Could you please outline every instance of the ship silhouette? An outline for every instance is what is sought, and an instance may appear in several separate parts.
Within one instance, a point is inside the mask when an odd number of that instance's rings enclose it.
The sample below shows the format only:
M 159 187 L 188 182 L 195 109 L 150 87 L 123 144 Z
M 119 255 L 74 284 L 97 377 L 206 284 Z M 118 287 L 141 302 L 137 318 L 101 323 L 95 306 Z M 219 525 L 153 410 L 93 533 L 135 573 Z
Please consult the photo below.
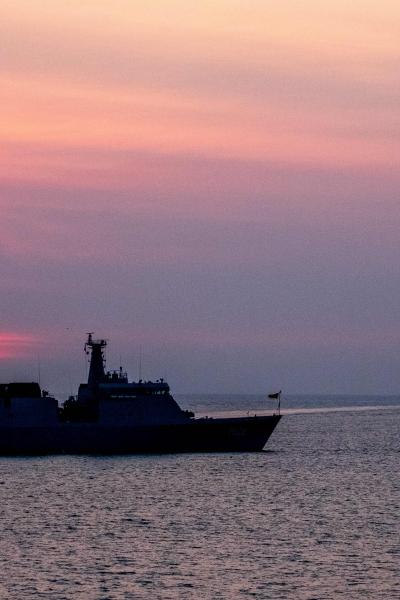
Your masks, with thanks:
M 104 339 L 94 339 L 90 332 L 85 345 L 85 351 L 90 357 L 90 365 L 87 383 L 80 384 L 77 397 L 70 397 L 60 408 L 57 400 L 41 389 L 38 383 L 12 383 L 0 385 L 0 454 L 118 454 L 208 452 L 250 452 L 261 451 L 281 418 L 279 413 L 266 416 L 219 418 L 196 418 L 193 412 L 181 409 L 171 394 L 169 386 L 162 378 L 156 381 L 129 381 L 127 375 L 121 368 L 116 371 L 106 371 L 104 351 L 107 343 Z

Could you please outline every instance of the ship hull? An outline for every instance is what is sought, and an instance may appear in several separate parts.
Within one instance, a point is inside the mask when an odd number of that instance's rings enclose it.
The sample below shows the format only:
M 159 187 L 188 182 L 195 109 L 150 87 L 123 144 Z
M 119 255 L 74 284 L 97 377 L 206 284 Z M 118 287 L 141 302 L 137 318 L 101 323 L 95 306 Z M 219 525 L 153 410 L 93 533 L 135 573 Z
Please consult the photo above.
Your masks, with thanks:
M 0 455 L 88 454 L 151 454 L 205 452 L 261 452 L 280 419 L 279 414 L 265 417 L 252 417 L 216 419 L 211 418 L 193 419 L 185 423 L 144 426 L 109 426 L 93 423 L 62 423 L 49 427 L 0 427 Z

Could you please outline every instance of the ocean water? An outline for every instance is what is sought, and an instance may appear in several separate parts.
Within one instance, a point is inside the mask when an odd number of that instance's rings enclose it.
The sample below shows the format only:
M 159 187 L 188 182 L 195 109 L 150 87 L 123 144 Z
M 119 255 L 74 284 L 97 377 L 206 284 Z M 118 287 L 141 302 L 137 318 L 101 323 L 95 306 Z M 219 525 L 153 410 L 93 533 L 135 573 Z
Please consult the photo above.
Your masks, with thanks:
M 355 600 L 394 600 L 400 597 L 400 474 L 400 397 L 302 397 L 283 399 L 284 416 L 262 454 L 204 454 L 155 456 L 0 458 L 0 599 L 29 599 L 182 599 Z M 262 397 L 187 396 L 178 399 L 183 405 L 208 414 L 262 413 L 270 408 Z

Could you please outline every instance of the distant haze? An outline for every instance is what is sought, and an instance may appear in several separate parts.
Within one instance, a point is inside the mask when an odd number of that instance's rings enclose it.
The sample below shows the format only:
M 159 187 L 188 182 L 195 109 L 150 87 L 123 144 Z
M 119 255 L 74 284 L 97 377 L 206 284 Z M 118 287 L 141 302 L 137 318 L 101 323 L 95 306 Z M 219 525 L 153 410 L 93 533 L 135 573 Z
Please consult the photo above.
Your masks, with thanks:
M 52 390 L 75 391 L 85 374 L 83 346 L 87 330 L 109 339 L 109 367 L 124 366 L 136 379 L 141 352 L 143 377 L 166 377 L 176 392 L 259 392 L 281 390 L 291 393 L 395 393 L 400 391 L 400 84 L 400 5 L 393 0 L 275 2 L 234 0 L 206 1 L 62 0 L 2 0 L 0 11 L 0 138 L 1 272 L 0 380 L 37 379 Z

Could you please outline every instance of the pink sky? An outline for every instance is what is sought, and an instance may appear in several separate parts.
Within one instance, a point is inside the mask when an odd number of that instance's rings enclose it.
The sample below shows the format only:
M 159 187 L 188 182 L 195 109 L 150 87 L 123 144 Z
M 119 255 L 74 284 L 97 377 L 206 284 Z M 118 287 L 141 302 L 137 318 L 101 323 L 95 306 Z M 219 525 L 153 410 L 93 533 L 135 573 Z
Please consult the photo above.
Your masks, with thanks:
M 64 386 L 66 364 L 77 382 L 81 376 L 80 342 L 89 328 L 110 337 L 117 357 L 119 348 L 134 365 L 139 344 L 147 347 L 149 376 L 168 374 L 176 389 L 188 391 L 258 391 L 275 384 L 292 391 L 394 392 L 400 388 L 398 361 L 400 272 L 398 266 L 400 211 L 399 194 L 400 120 L 400 9 L 397 1 L 382 0 L 276 2 L 232 0 L 159 2 L 59 0 L 3 0 L 0 9 L 0 98 L 0 202 L 2 213 L 0 248 L 2 300 L 1 376 L 30 370 L 38 351 L 48 365 L 49 386 Z M 23 341 L 31 336 L 42 341 L 29 351 Z M 27 357 L 12 363 L 18 352 Z M 67 348 L 59 347 L 64 335 Z

